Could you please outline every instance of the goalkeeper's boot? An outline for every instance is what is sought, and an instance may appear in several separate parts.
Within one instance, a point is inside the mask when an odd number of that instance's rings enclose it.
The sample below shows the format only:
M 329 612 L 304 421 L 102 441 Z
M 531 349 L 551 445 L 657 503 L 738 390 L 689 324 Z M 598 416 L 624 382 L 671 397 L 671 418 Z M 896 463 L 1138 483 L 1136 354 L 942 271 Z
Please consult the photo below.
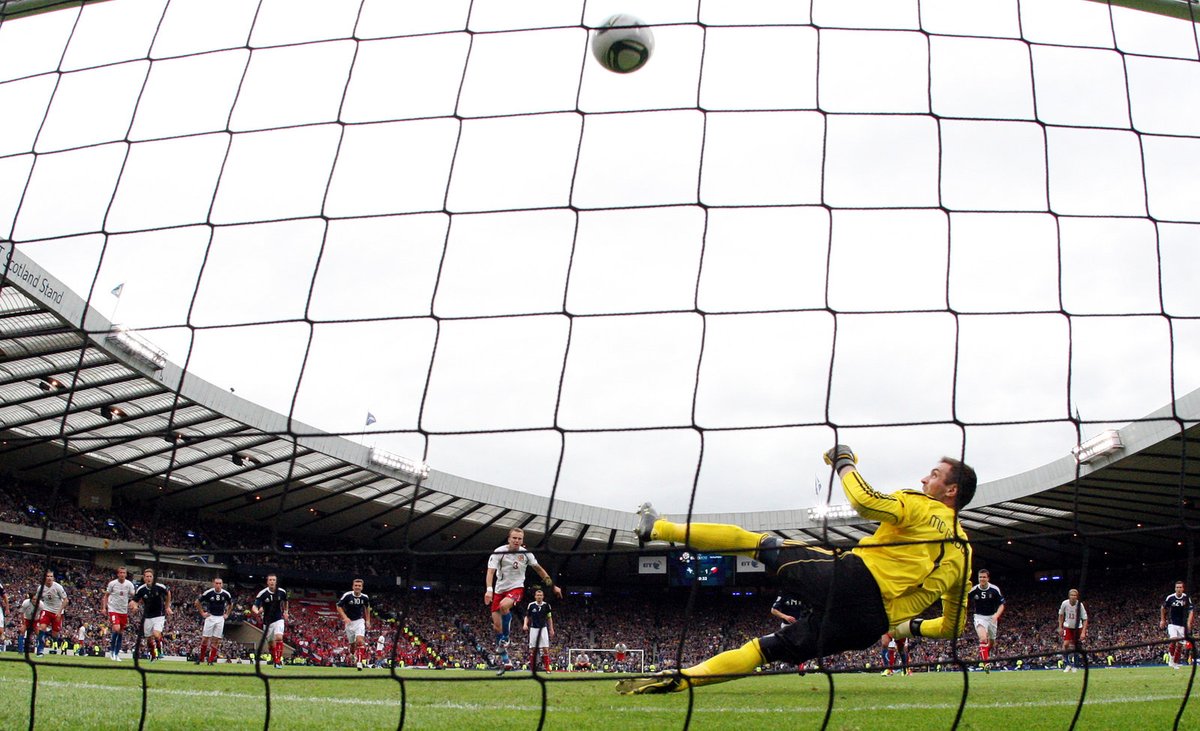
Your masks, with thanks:
M 663 671 L 648 677 L 638 677 L 622 679 L 616 685 L 617 692 L 624 695 L 635 694 L 657 694 L 681 691 L 685 688 L 683 678 L 679 673 L 672 671 Z
M 659 515 L 649 502 L 645 502 L 638 509 L 637 514 L 640 518 L 635 532 L 641 544 L 650 543 L 655 522 L 659 519 Z

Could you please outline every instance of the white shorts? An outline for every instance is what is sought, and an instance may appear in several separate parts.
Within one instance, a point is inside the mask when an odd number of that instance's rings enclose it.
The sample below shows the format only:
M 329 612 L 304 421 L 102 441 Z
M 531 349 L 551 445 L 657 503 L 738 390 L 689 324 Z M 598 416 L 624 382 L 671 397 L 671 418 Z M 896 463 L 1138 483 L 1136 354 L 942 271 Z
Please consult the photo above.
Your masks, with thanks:
M 266 630 L 266 634 L 273 636 L 282 636 L 285 632 L 285 620 L 281 619 L 271 623 Z
M 223 631 L 226 618 L 222 615 L 210 615 L 205 618 L 202 633 L 202 637 L 210 637 L 223 638 Z
M 981 627 L 986 630 L 988 638 L 994 640 L 997 635 L 997 623 L 993 616 L 976 614 L 974 616 L 974 625 L 977 629 Z
M 1186 629 L 1183 625 L 1167 624 L 1167 630 L 1169 639 L 1184 639 L 1186 635 Z
M 345 627 L 345 634 L 348 641 L 354 643 L 360 637 L 365 638 L 366 629 L 365 629 L 365 619 L 351 620 Z
M 160 616 L 151 618 L 144 619 L 143 626 L 143 636 L 148 637 L 155 633 L 161 634 L 165 625 L 165 616 Z
M 549 648 L 549 634 L 547 626 L 540 628 L 531 628 L 529 632 L 529 648 Z

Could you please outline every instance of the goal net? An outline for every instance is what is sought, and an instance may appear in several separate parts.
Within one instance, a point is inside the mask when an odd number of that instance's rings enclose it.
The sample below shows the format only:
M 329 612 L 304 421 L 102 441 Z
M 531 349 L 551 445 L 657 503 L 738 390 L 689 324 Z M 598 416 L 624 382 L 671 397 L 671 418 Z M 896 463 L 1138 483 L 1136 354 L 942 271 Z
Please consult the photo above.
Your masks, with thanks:
M 572 671 L 616 672 L 629 673 L 645 673 L 648 669 L 645 660 L 645 651 L 640 649 L 592 648 L 567 648 L 567 670 Z
M 255 524 L 258 554 L 303 576 L 349 553 L 434 568 L 469 556 L 482 577 L 485 559 L 473 542 L 521 527 L 541 562 L 599 588 L 642 558 L 628 513 L 647 498 L 673 517 L 720 516 L 781 537 L 845 548 L 875 527 L 855 518 L 819 456 L 835 443 L 853 444 L 879 489 L 914 487 L 939 453 L 962 459 L 1006 491 L 1065 470 L 1066 495 L 1019 503 L 997 488 L 965 522 L 993 573 L 1062 572 L 1082 583 L 1150 555 L 1191 584 L 1199 504 L 1193 485 L 1200 376 L 1200 5 L 1182 0 L 891 0 L 783 2 L 260 0 L 108 0 L 101 2 L 0 1 L 0 256 L 4 288 L 0 360 L 40 359 L 1 373 L 5 459 L 42 467 L 50 505 L 120 466 L 152 476 L 145 524 L 158 525 L 184 505 Z M 1131 423 L 1162 431 L 1154 501 L 1136 477 L 1103 484 L 1120 498 L 1082 514 L 1080 481 L 1099 463 L 1076 449 Z M 647 66 L 629 75 L 606 72 L 588 52 L 589 31 L 620 11 L 653 25 L 656 44 Z M 103 354 L 89 361 L 67 345 L 80 333 L 180 369 L 166 396 L 143 397 Z M 400 488 L 348 477 L 337 457 L 303 445 L 334 435 L 369 445 L 372 466 L 413 477 Z M 183 385 L 203 378 L 216 431 L 180 417 Z M 23 537 L 48 555 L 54 534 L 78 522 L 49 509 Z M 301 513 L 313 542 L 328 539 L 330 551 L 291 551 L 277 526 Z M 677 661 L 692 637 L 684 620 L 644 647 Z M 64 295 L 34 263 L 116 329 L 54 309 Z M 479 615 L 448 631 L 485 651 L 492 630 Z M 228 416 L 244 400 L 280 415 L 264 426 Z M 951 642 L 928 660 L 961 669 L 974 652 Z M 466 485 L 457 497 L 432 490 L 421 464 Z M 223 479 L 242 492 L 215 506 L 195 498 Z M 298 501 L 296 492 L 307 478 L 329 488 L 331 500 Z M 123 428 L 137 416 L 155 425 L 153 449 Z M 203 445 L 223 441 L 240 449 L 214 460 Z M 161 560 L 165 547 L 151 534 L 140 554 Z M 54 326 L 29 339 L 20 328 L 36 318 Z M 1143 634 L 1118 644 L 1152 646 L 1166 638 Z M 288 438 L 290 448 L 262 454 L 271 436 Z M 522 493 L 505 505 L 492 504 L 501 487 Z M 737 573 L 713 564 L 709 586 Z M 365 502 L 377 518 L 346 517 Z M 29 726 L 46 713 L 31 700 Z M 135 475 L 116 490 L 146 487 Z

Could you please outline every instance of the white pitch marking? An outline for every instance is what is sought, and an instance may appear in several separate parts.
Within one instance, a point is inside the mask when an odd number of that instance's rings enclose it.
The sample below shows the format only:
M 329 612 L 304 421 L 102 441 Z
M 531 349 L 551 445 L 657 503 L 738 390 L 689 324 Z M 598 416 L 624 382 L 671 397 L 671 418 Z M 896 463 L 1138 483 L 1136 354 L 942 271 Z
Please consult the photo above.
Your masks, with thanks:
M 378 706 L 395 707 L 400 701 L 391 700 L 319 697 L 272 693 L 272 701 L 307 702 L 353 706 Z M 416 709 L 425 708 L 463 710 L 502 710 L 524 712 L 541 711 L 541 706 L 481 704 L 453 702 L 423 703 L 409 701 L 410 707 Z M 914 703 L 877 706 L 849 706 L 842 704 L 835 705 L 835 712 L 872 712 L 890 710 L 948 710 L 958 708 L 958 703 Z M 826 713 L 823 707 L 756 708 L 738 707 L 695 707 L 693 713 L 754 713 L 763 714 Z M 215 697 L 251 700 L 263 699 L 265 694 L 251 694 L 211 691 L 151 688 L 149 693 L 191 697 Z M 1071 707 L 1077 705 L 1077 699 L 1069 700 L 980 703 L 971 703 L 971 708 L 1022 708 Z M 1120 703 L 1146 703 L 1179 699 L 1179 695 L 1142 695 L 1092 699 L 1086 700 L 1085 705 L 1106 705 Z M 82 690 L 117 691 L 131 691 L 139 686 L 122 686 L 56 681 L 40 681 L 38 685 Z M 651 708 L 637 707 L 631 699 L 630 705 L 612 705 L 610 709 L 628 713 L 675 714 L 683 710 L 683 704 L 678 708 Z M 564 712 L 580 713 L 596 710 L 552 705 L 550 710 Z M 0 682 L 25 682 L 0 678 Z

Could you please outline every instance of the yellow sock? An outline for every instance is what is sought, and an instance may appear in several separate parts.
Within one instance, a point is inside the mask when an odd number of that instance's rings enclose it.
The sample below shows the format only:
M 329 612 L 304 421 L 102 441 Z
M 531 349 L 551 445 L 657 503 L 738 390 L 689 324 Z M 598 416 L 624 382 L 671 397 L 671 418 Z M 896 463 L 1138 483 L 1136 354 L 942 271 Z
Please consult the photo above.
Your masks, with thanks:
M 719 683 L 737 679 L 737 676 L 753 673 L 756 668 L 764 663 L 765 659 L 759 646 L 759 641 L 756 637 L 739 648 L 721 653 L 690 668 L 684 669 L 682 673 L 691 685 L 696 686 Z M 686 689 L 686 683 L 680 683 L 680 690 Z
M 655 522 L 651 536 L 652 540 L 659 540 L 680 543 L 686 542 L 700 550 L 736 554 L 754 558 L 764 534 L 749 532 L 735 525 L 695 523 L 687 524 L 677 524 L 660 518 Z

